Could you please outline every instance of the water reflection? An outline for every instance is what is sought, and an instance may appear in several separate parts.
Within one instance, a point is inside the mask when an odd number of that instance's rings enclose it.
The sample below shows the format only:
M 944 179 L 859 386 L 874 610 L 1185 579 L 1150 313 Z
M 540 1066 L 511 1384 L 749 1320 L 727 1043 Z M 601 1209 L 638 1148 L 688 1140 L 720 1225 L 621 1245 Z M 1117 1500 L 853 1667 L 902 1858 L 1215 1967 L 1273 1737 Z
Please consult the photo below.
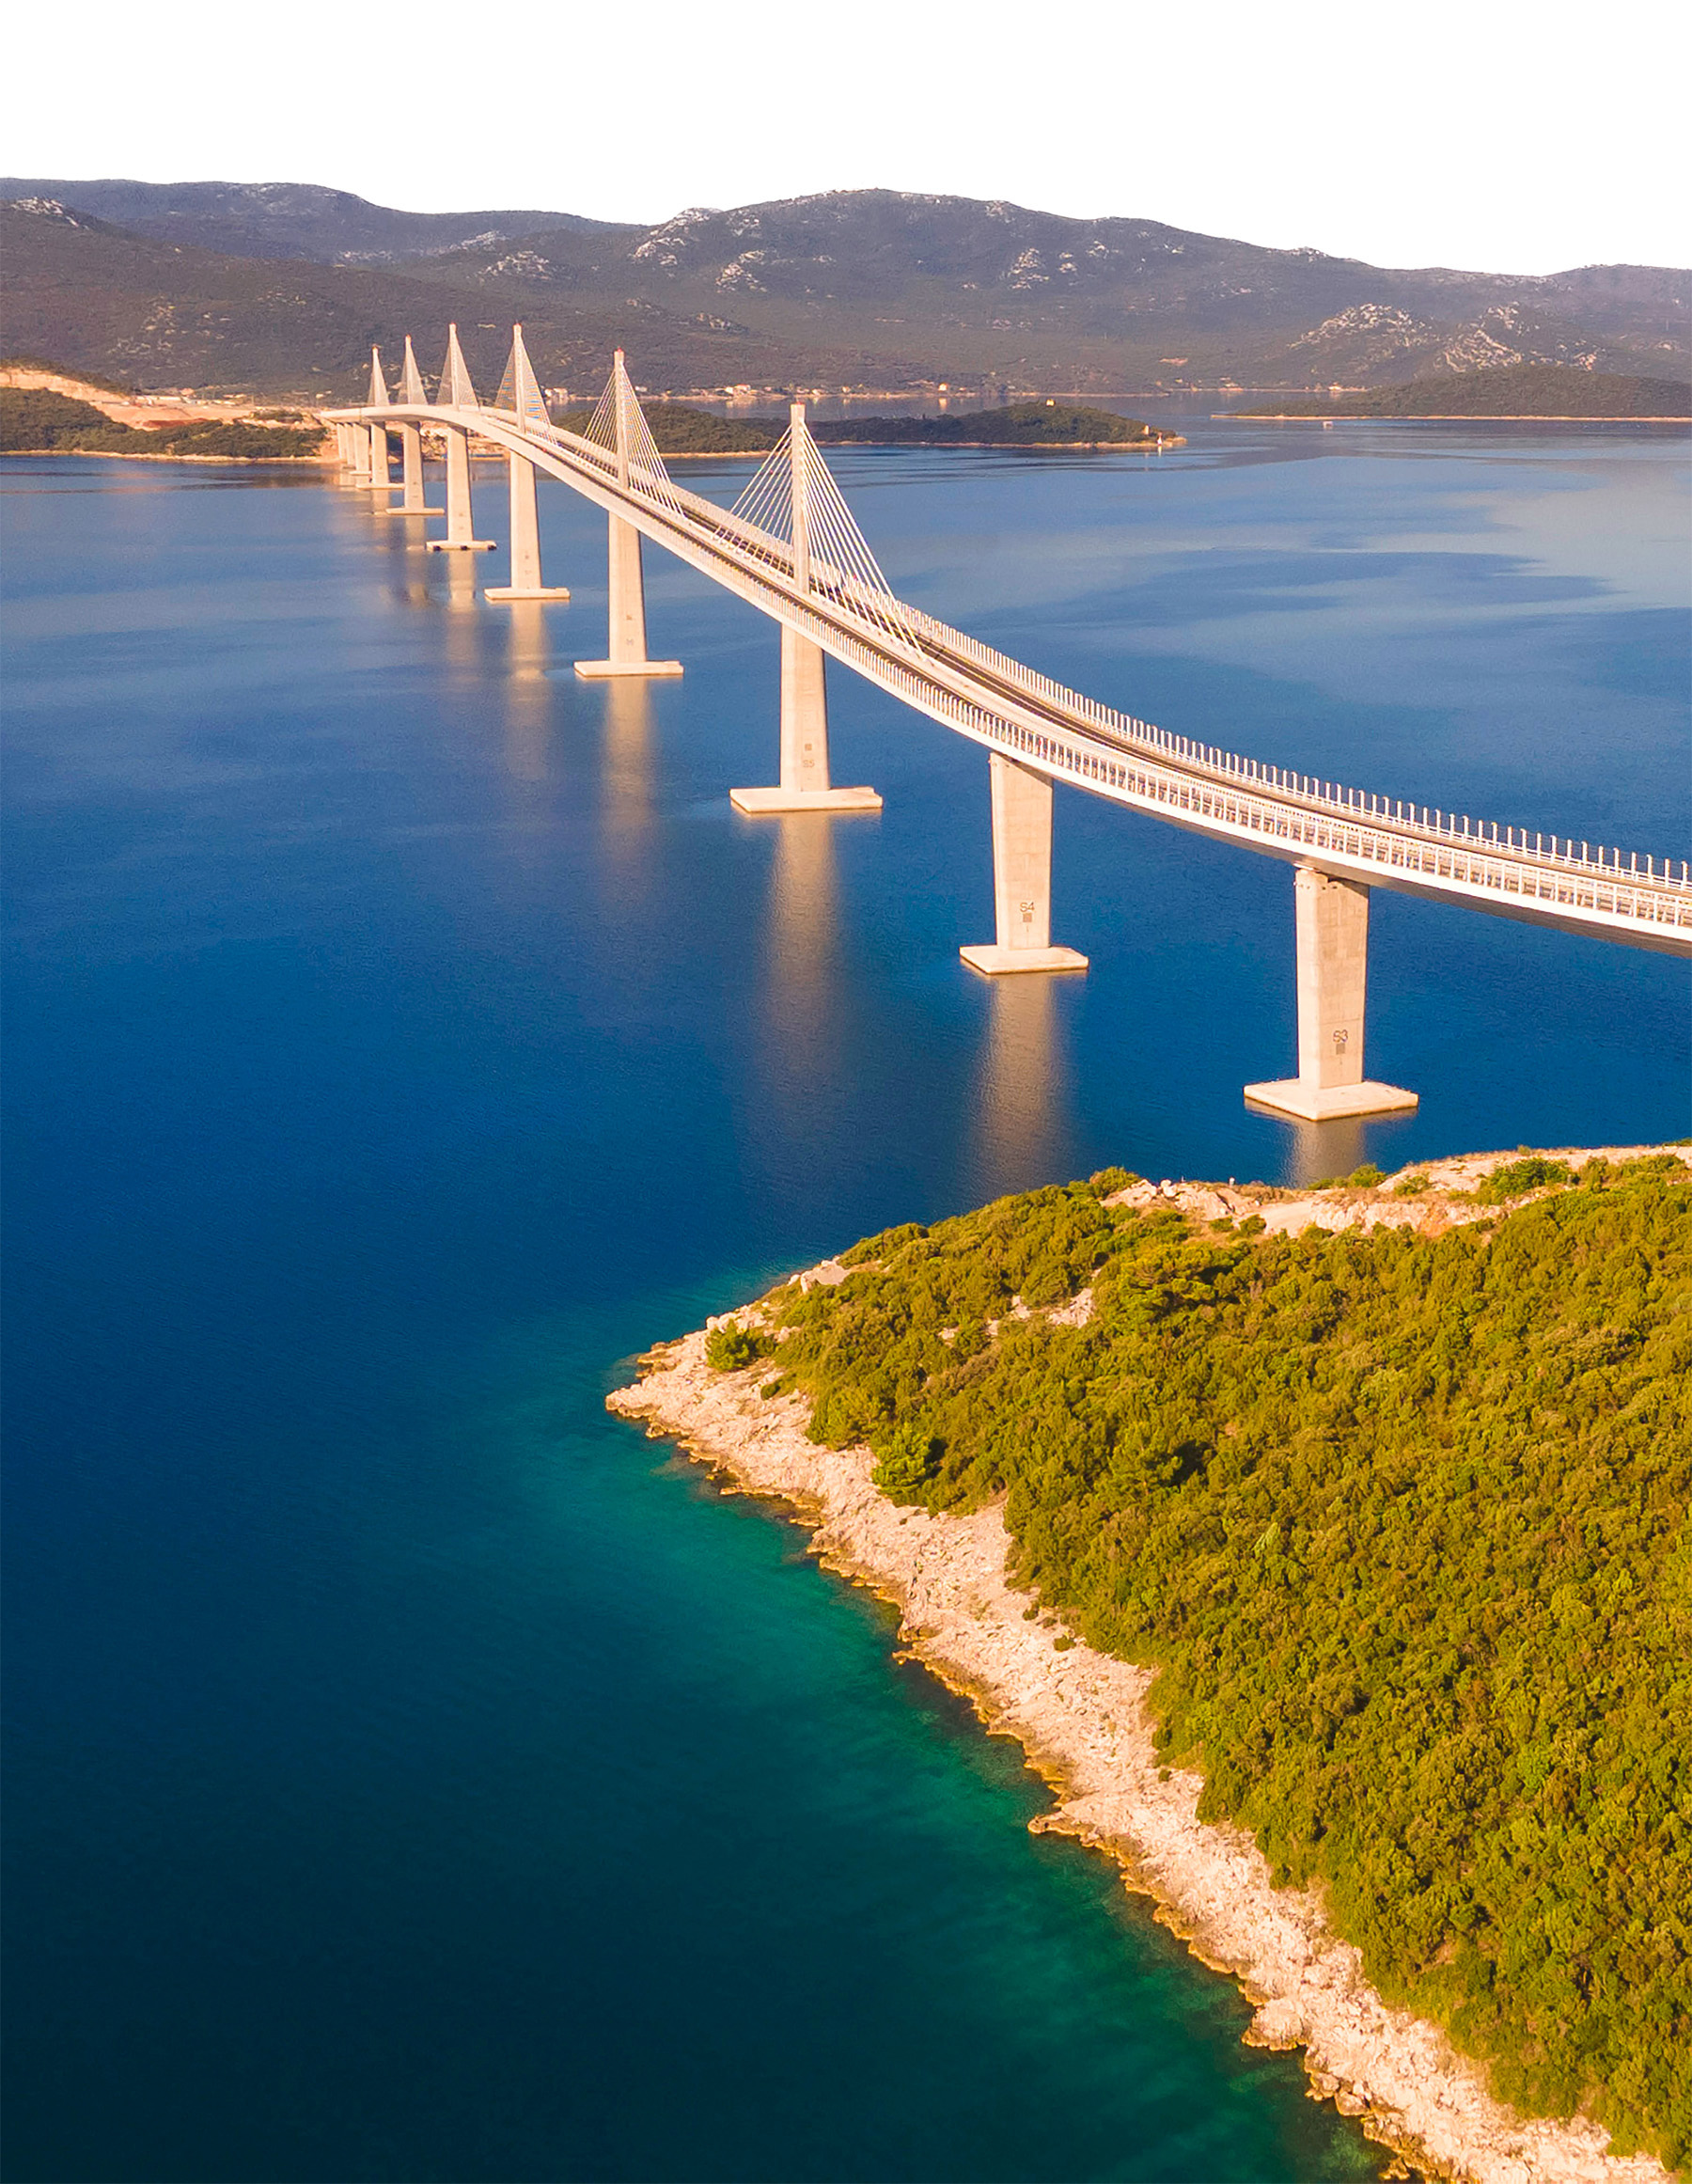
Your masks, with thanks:
M 545 672 L 549 648 L 542 606 L 535 602 L 514 602 L 509 606 L 505 738 L 505 761 L 508 772 L 516 780 L 537 783 L 546 778 L 553 692 Z
M 839 992 L 838 877 L 832 820 L 822 814 L 786 814 L 775 820 L 777 835 L 769 898 L 767 993 L 770 1021 L 791 1072 L 813 1081 L 826 1074 L 839 1054 L 841 996 Z
M 1035 973 L 1006 976 L 991 980 L 977 1103 L 980 1195 L 991 1196 L 1026 1188 L 1056 1172 L 1064 1139 L 1063 1112 L 1067 1078 L 1056 977 Z
M 1383 1154 L 1381 1117 L 1340 1118 L 1317 1123 L 1277 1115 L 1288 1134 L 1282 1174 L 1289 1185 L 1304 1186 L 1344 1177 L 1371 1158 L 1379 1165 L 1390 1165 L 1391 1155 Z M 1272 1112 L 1246 1103 L 1253 1113 Z
M 603 777 L 606 838 L 611 848 L 628 857 L 649 834 L 652 824 L 653 718 L 650 692 L 640 678 L 614 678 L 603 683 L 604 717 Z
M 451 552 L 440 558 L 446 563 L 446 585 L 445 598 L 445 653 L 450 668 L 462 672 L 475 669 L 479 660 L 477 576 L 468 555 Z

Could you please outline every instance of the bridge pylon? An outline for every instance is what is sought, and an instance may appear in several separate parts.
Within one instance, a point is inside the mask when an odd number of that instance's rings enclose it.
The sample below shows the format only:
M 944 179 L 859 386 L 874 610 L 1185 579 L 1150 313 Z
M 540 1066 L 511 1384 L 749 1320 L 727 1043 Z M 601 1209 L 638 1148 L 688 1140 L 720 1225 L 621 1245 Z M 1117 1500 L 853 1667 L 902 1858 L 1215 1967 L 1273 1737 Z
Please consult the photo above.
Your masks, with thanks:
M 412 407 L 428 406 L 428 395 L 415 354 L 412 338 L 408 334 L 405 338 L 400 386 L 400 401 L 403 406 Z
M 401 419 L 393 428 L 400 440 L 402 494 L 400 501 L 385 511 L 396 516 L 418 516 L 443 513 L 443 509 L 426 506 L 420 426 L 413 420 Z M 406 336 L 399 404 L 407 408 L 428 407 L 428 397 L 415 354 L 411 336 Z
M 988 976 L 1042 971 L 1080 971 L 1089 968 L 1089 957 L 1074 950 L 1050 944 L 1053 784 L 1048 777 L 994 750 L 989 753 L 995 925 L 995 942 L 963 946 L 959 955 L 971 967 Z
M 825 654 L 818 644 L 785 621 L 780 625 L 779 782 L 777 787 L 731 789 L 731 803 L 749 817 L 800 811 L 880 811 L 882 796 L 870 786 L 835 788 L 830 779 Z M 789 435 L 789 533 L 795 589 L 805 598 L 811 593 L 811 467 L 820 460 L 806 423 L 804 403 L 791 404 Z
M 648 656 L 641 534 L 634 525 L 608 512 L 608 646 L 605 659 L 574 662 L 576 675 L 593 681 L 620 677 L 676 678 L 684 672 L 680 660 L 652 660 Z M 624 351 L 616 350 L 611 377 L 585 436 L 597 439 L 594 429 L 608 415 L 618 484 L 628 491 L 637 469 L 644 477 L 650 465 L 642 459 L 652 441 L 626 368 Z M 656 462 L 657 475 L 664 476 L 662 462 Z
M 395 483 L 390 475 L 390 446 L 387 426 L 372 418 L 368 425 L 369 461 L 369 485 L 378 495 L 390 491 Z M 367 408 L 380 410 L 391 406 L 378 346 L 372 344 L 370 371 Z
M 476 539 L 474 532 L 469 426 L 443 421 L 441 428 L 445 443 L 446 479 L 446 535 L 428 542 L 428 552 L 494 551 L 495 541 Z M 475 411 L 481 407 L 464 361 L 455 322 L 449 325 L 447 349 L 441 378 L 439 399 L 442 408 Z
M 537 503 L 537 475 L 534 464 L 514 451 L 508 451 L 509 505 L 510 584 L 484 589 L 483 598 L 493 602 L 565 602 L 572 596 L 568 588 L 545 586 L 542 574 Z M 514 324 L 512 349 L 494 407 L 511 410 L 527 432 L 552 437 L 553 429 L 544 398 L 524 343 L 522 324 Z
M 1246 1085 L 1244 1094 L 1249 1103 L 1309 1122 L 1414 1109 L 1419 1103 L 1417 1093 L 1364 1077 L 1364 1043 L 1370 888 L 1303 862 L 1294 872 L 1299 1075 L 1295 1078 Z

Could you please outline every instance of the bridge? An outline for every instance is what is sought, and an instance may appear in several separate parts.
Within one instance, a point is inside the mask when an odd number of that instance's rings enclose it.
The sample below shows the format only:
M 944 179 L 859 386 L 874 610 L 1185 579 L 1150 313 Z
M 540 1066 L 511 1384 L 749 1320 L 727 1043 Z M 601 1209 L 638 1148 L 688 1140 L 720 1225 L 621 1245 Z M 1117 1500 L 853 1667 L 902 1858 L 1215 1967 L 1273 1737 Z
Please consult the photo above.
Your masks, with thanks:
M 604 510 L 608 522 L 609 625 L 605 657 L 574 664 L 582 678 L 679 676 L 682 664 L 648 654 L 641 544 L 650 540 L 759 608 L 781 626 L 777 782 L 730 791 L 735 807 L 748 814 L 879 810 L 873 788 L 835 786 L 830 774 L 825 666 L 830 657 L 988 752 L 996 932 L 993 941 L 963 948 L 963 960 L 983 974 L 1085 971 L 1088 958 L 1051 940 L 1052 793 L 1057 782 L 1165 822 L 1283 861 L 1293 868 L 1298 1075 L 1244 1088 L 1250 1103 L 1312 1121 L 1415 1108 L 1415 1092 L 1369 1079 L 1363 1067 L 1369 905 L 1376 887 L 1642 948 L 1692 956 L 1692 878 L 1687 864 L 1461 816 L 1288 771 L 1161 730 L 1062 685 L 897 598 L 794 404 L 787 431 L 729 509 L 679 486 L 667 474 L 619 350 L 606 388 L 582 432 L 555 426 L 517 326 L 502 383 L 491 403 L 478 399 L 454 326 L 432 402 L 408 339 L 395 393 L 374 350 L 367 402 L 328 412 L 349 490 L 367 491 L 394 517 L 446 519 L 430 552 L 492 551 L 474 532 L 471 443 L 504 452 L 509 475 L 509 584 L 484 591 L 489 601 L 567 600 L 569 591 L 543 582 L 537 514 L 537 476 L 556 478 Z M 423 432 L 445 440 L 445 507 L 424 500 Z M 391 473 L 393 435 L 400 440 L 400 475 Z

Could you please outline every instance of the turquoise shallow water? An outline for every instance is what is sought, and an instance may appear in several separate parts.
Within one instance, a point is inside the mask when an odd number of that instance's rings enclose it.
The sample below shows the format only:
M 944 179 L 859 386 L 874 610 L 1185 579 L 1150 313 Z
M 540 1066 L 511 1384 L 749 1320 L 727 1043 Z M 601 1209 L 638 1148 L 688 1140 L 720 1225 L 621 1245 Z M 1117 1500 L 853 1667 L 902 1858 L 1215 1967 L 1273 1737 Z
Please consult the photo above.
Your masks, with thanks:
M 1247 2011 L 1081 1850 L 1026 1833 L 1043 1789 L 920 1671 L 896 1665 L 885 1611 L 814 1570 L 798 1537 L 602 1412 L 632 1352 L 867 1229 L 1118 1160 L 1147 1172 L 1291 1176 L 1480 1144 L 1641 1139 L 1685 1130 L 1685 966 L 1377 897 L 1371 1066 L 1424 1094 L 1414 1119 L 1306 1133 L 1245 1112 L 1238 1089 L 1291 1059 L 1291 920 L 1286 871 L 1059 795 L 1058 935 L 1093 956 L 1087 980 L 986 986 L 955 962 L 990 917 L 980 756 L 843 679 L 834 689 L 838 775 L 885 791 L 881 821 L 743 823 L 725 792 L 773 768 L 774 636 L 685 571 L 651 568 L 652 637 L 688 674 L 650 692 L 577 684 L 566 664 L 601 648 L 601 536 L 561 491 L 542 498 L 550 572 L 578 591 L 567 609 L 493 609 L 352 497 L 303 480 L 70 462 L 6 465 L 8 673 L 8 2176 L 14 2178 L 1351 2178 L 1379 2172 L 1355 2128 L 1307 2098 L 1297 2061 L 1243 2048 Z M 890 573 L 917 601 L 1142 715 L 1282 762 L 1528 825 L 1684 855 L 1684 444 L 1617 434 L 1245 432 L 1197 425 L 1184 455 L 1150 462 L 853 455 L 838 467 Z

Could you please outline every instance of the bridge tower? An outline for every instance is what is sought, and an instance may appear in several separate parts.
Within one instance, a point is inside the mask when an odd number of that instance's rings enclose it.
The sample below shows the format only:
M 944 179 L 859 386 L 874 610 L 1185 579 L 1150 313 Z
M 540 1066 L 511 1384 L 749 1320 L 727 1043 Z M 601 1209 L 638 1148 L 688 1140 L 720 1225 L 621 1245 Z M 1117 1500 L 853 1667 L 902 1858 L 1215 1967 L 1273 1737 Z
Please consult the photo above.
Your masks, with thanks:
M 1298 1075 L 1295 1078 L 1246 1085 L 1244 1095 L 1250 1103 L 1310 1122 L 1416 1108 L 1417 1093 L 1364 1077 L 1364 1042 L 1370 888 L 1361 882 L 1328 873 L 1307 861 L 1293 873 L 1297 969 Z
M 1073 950 L 1050 944 L 1053 783 L 1048 777 L 997 752 L 989 752 L 995 924 L 995 942 L 961 947 L 963 962 L 989 976 L 1026 972 L 1086 970 L 1089 957 Z
M 386 424 L 373 418 L 368 425 L 369 464 L 368 485 L 379 495 L 391 490 L 389 436 Z M 368 407 L 378 411 L 388 406 L 390 401 L 382 366 L 379 347 L 372 345 Z
M 508 451 L 509 505 L 510 580 L 508 586 L 484 589 L 483 598 L 493 602 L 569 601 L 568 588 L 545 586 L 542 576 L 538 515 L 535 464 L 514 451 Z M 511 357 L 494 406 L 503 408 L 509 385 L 511 407 L 522 424 L 550 433 L 551 426 L 544 400 L 525 346 L 521 323 L 514 325 Z
M 400 420 L 396 427 L 400 440 L 402 494 L 400 501 L 387 511 L 392 514 L 405 516 L 439 514 L 442 509 L 427 507 L 424 483 L 421 427 L 414 420 Z M 399 404 L 411 409 L 428 407 L 428 397 L 415 355 L 411 336 L 406 337 Z
M 625 676 L 679 677 L 684 672 L 679 660 L 654 661 L 648 657 L 641 535 L 635 526 L 613 513 L 608 515 L 608 652 L 605 659 L 575 662 L 576 675 L 593 680 Z M 611 383 L 607 392 L 611 401 L 617 481 L 627 492 L 634 479 L 634 441 L 644 431 L 636 395 L 627 374 L 623 350 L 616 350 Z
M 822 648 L 791 623 L 780 622 L 779 716 L 779 782 L 777 788 L 735 788 L 729 793 L 735 807 L 751 817 L 796 811 L 880 811 L 884 799 L 870 786 L 834 788 L 830 780 L 825 655 Z M 811 537 L 812 470 L 820 461 L 806 421 L 804 402 L 791 404 L 789 435 L 790 540 L 794 589 L 802 602 L 812 590 Z
M 428 542 L 428 551 L 494 551 L 494 542 L 474 537 L 469 425 L 442 420 L 446 460 L 446 535 Z M 480 408 L 460 345 L 456 322 L 451 324 L 439 394 L 442 406 L 462 414 Z

